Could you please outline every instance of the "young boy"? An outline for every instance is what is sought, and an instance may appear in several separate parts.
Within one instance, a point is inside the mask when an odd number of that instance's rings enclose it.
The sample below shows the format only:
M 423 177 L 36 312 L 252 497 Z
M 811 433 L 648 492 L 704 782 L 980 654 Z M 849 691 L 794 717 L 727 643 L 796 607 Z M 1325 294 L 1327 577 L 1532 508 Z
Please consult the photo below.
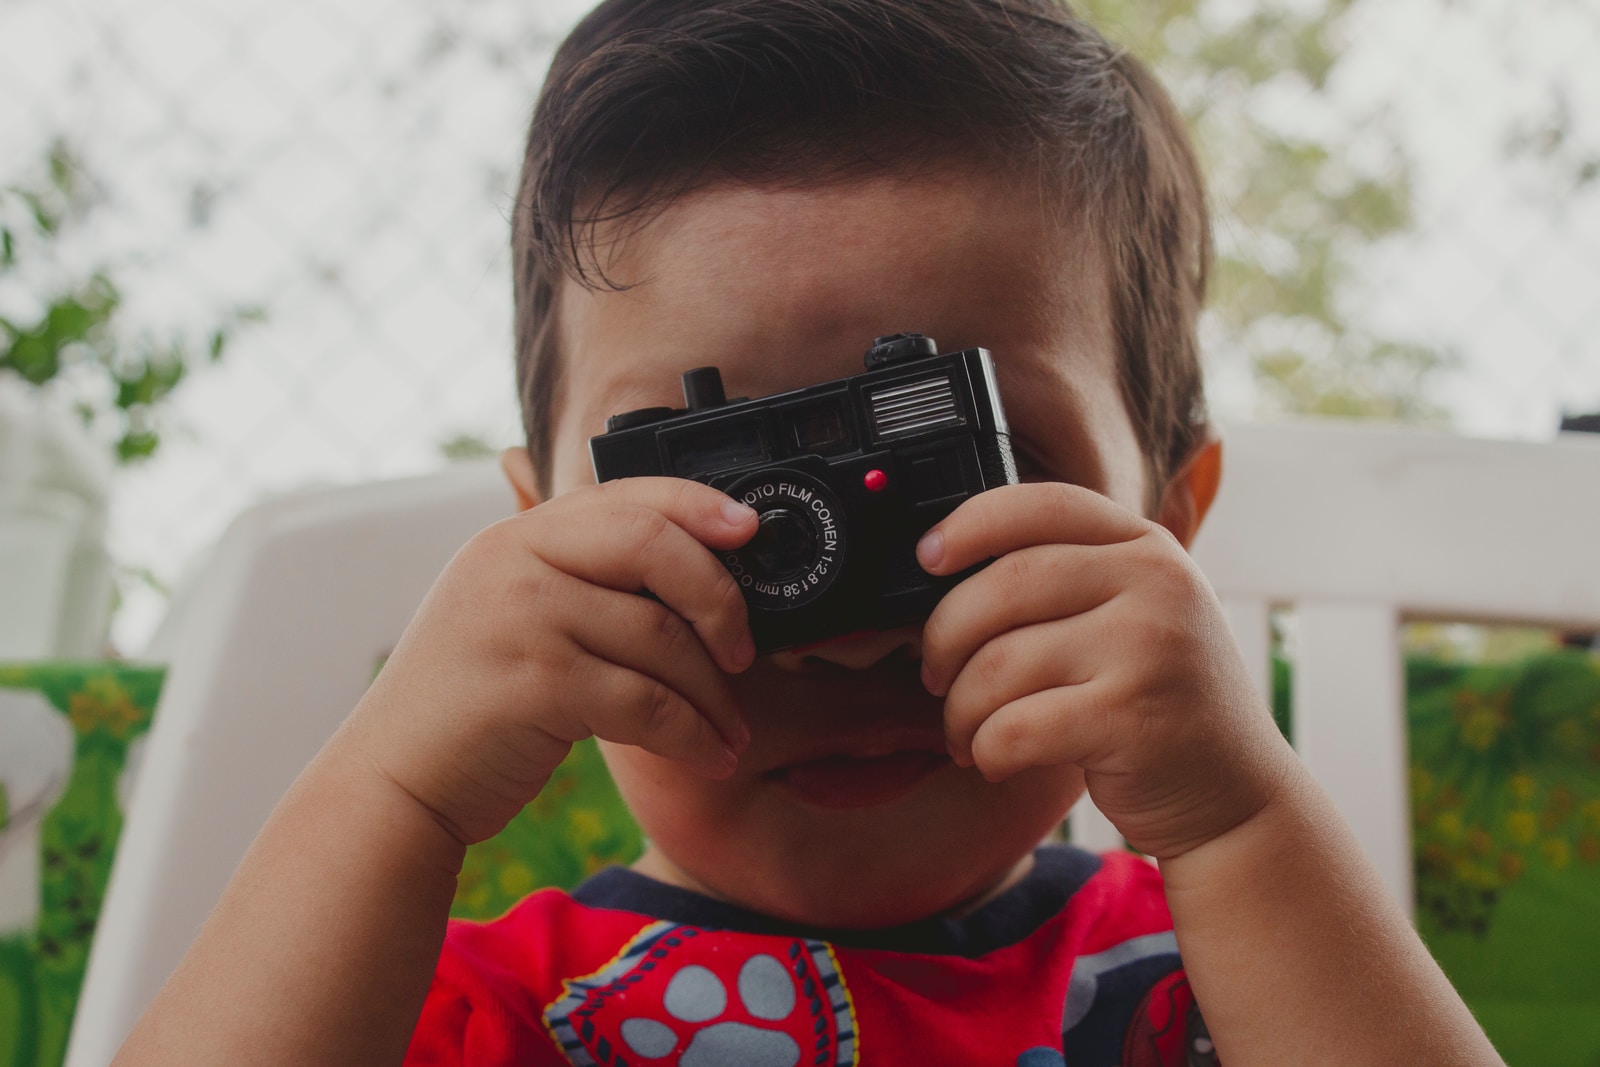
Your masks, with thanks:
M 1049 0 L 606 0 L 560 49 L 535 116 L 514 228 L 520 377 L 529 444 L 504 458 L 523 512 L 483 532 L 452 560 L 368 694 L 281 804 L 190 954 L 123 1051 L 123 1063 L 397 1063 L 540 1064 L 1344 1064 L 1486 1064 L 1498 1059 L 1252 691 L 1209 588 L 1184 552 L 1217 488 L 1220 450 L 1205 428 L 1195 334 L 1209 248 L 1200 179 L 1172 104 L 1139 65 Z M 1023 482 L 973 497 L 921 539 L 917 559 L 937 576 L 996 560 L 949 593 L 923 625 L 756 657 L 740 591 L 715 555 L 753 537 L 758 516 L 703 484 L 655 477 L 594 484 L 586 446 L 612 413 L 674 402 L 680 371 L 717 364 L 731 394 L 757 397 L 854 374 L 872 337 L 902 329 L 992 351 Z M 539 791 L 574 741 L 594 735 L 650 846 L 632 870 L 603 872 L 573 894 L 538 892 L 496 924 L 445 926 L 463 849 L 493 834 Z M 1157 861 L 1037 846 L 1086 788 L 1131 844 Z

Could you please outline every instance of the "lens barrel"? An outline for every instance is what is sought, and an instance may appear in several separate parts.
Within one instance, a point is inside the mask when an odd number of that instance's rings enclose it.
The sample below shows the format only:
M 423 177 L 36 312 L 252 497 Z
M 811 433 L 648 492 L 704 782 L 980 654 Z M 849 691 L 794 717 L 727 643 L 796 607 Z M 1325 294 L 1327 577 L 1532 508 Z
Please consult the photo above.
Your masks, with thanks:
M 805 606 L 825 592 L 837 579 L 842 570 L 846 548 L 843 509 L 825 484 L 803 472 L 781 468 L 766 468 L 730 486 L 727 495 L 755 509 L 761 519 L 757 534 L 741 548 L 722 555 L 750 605 L 768 610 L 789 610 Z

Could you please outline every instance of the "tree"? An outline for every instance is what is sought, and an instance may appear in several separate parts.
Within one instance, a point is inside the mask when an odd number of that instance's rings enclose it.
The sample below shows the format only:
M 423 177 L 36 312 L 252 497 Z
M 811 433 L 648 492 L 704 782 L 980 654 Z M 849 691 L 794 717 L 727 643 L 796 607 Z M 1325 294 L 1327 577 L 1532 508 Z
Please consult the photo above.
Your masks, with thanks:
M 0 379 L 10 377 L 72 405 L 93 434 L 106 441 L 120 463 L 140 462 L 154 454 L 161 441 L 160 408 L 197 362 L 219 360 L 237 329 L 262 317 L 259 308 L 230 308 L 200 338 L 176 329 L 162 336 L 128 327 L 111 265 L 77 266 L 62 251 L 70 234 L 83 226 L 97 208 L 94 183 L 66 141 L 56 141 L 35 173 L 20 175 L 0 191 Z
M 1447 413 L 1432 399 L 1433 385 L 1455 360 L 1445 352 L 1374 334 L 1348 306 L 1349 283 L 1364 251 L 1412 222 L 1408 162 L 1378 116 L 1292 125 L 1276 116 L 1287 110 L 1314 120 L 1334 119 L 1324 95 L 1345 43 L 1342 33 L 1355 0 L 1235 5 L 1233 14 L 1206 0 L 1084 0 L 1076 5 L 1090 20 L 1156 69 L 1192 125 L 1210 185 L 1217 228 L 1218 255 L 1205 341 L 1215 371 L 1244 368 L 1256 386 L 1259 407 L 1268 412 L 1378 417 L 1408 421 L 1443 422 Z

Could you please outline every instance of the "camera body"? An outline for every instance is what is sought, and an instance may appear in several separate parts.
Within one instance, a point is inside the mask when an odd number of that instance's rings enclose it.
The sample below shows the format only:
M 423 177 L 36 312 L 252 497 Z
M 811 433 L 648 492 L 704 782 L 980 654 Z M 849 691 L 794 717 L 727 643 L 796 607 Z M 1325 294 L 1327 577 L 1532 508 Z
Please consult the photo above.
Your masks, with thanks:
M 865 373 L 758 399 L 726 399 L 716 367 L 693 369 L 682 376 L 686 408 L 648 408 L 610 416 L 606 433 L 589 441 L 597 481 L 650 474 L 683 477 L 709 484 L 758 511 L 761 527 L 749 543 L 720 557 L 744 593 L 758 652 L 809 645 L 847 634 L 923 621 L 946 591 L 971 572 L 933 578 L 916 562 L 915 545 L 925 532 L 973 494 L 1018 480 L 989 351 L 978 347 L 941 355 L 933 341 L 919 334 L 897 334 L 877 340 L 865 356 Z

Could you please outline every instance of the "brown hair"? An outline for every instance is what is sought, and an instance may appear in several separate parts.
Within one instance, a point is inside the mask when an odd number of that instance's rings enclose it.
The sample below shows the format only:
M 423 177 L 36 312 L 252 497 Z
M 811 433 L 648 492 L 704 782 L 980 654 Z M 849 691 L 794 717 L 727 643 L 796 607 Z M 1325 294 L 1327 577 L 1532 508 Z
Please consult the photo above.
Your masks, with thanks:
M 928 160 L 958 158 L 1030 168 L 1059 189 L 1110 271 L 1111 308 L 1123 394 L 1156 494 L 1195 446 L 1206 421 L 1196 331 L 1212 249 L 1203 182 L 1181 119 L 1166 93 L 1144 67 L 1054 0 L 603 0 L 559 47 L 534 112 L 513 222 L 516 371 L 529 452 L 543 493 L 551 488 L 551 418 L 562 380 L 554 300 L 558 281 L 612 286 L 592 242 L 597 223 L 641 225 L 673 198 L 712 180 L 795 181 L 914 169 Z

